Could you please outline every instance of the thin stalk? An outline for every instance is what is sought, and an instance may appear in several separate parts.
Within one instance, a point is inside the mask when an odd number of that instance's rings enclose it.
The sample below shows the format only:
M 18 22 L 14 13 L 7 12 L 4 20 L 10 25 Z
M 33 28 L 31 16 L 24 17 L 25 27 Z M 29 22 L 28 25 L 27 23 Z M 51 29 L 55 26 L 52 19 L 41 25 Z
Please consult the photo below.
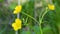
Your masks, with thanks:
M 16 31 L 15 34 L 18 34 L 18 31 Z
M 17 17 L 18 19 L 20 17 L 18 12 Z M 18 5 L 20 5 L 20 0 L 18 0 Z M 18 31 L 16 31 L 15 34 L 18 34 Z
M 39 24 L 40 32 L 40 34 L 43 34 L 42 28 L 41 24 Z

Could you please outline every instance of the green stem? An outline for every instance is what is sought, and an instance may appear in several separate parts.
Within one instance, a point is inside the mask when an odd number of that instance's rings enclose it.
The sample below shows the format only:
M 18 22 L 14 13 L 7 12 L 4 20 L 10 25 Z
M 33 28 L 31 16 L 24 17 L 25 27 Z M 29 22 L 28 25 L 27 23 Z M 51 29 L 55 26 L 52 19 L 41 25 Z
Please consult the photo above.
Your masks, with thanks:
M 41 24 L 44 17 L 48 11 L 46 10 L 48 9 L 47 7 L 45 12 L 44 12 L 40 20 L 40 15 L 39 18 L 39 22 L 40 24 L 39 23 L 40 29 L 41 34 L 43 34 L 42 28 Z
M 16 31 L 15 34 L 18 34 L 18 31 Z
M 21 13 L 29 17 L 39 24 L 39 23 L 36 19 L 29 15 L 24 12 Z
M 39 25 L 40 29 L 40 33 L 43 34 L 41 23 L 42 23 L 42 19 L 40 19 L 39 23 L 40 21 Z

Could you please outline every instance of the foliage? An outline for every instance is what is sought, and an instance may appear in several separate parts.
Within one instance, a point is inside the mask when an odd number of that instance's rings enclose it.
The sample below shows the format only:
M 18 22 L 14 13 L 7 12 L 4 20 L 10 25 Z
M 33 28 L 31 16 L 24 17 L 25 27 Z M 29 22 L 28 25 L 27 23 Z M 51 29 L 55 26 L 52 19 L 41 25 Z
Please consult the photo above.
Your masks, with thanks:
M 36 11 L 36 14 L 38 14 L 38 16 L 36 18 L 34 17 L 35 13 L 34 12 L 35 12 L 34 1 L 33 0 L 30 0 L 29 2 L 26 2 L 26 3 L 22 4 L 22 8 L 23 8 L 19 18 L 20 17 L 23 23 L 22 23 L 23 25 L 21 30 L 19 30 L 19 32 L 18 32 L 19 34 L 40 34 L 42 29 L 43 34 L 60 34 L 60 4 L 59 4 L 60 0 L 58 0 L 56 1 L 56 0 L 52 0 L 54 5 L 55 5 L 55 10 L 48 10 L 48 12 L 44 16 L 42 20 L 42 23 L 40 24 L 39 20 L 40 21 L 41 18 L 42 16 L 46 12 L 46 6 L 47 5 L 46 2 L 43 2 L 43 5 L 42 8 L 40 7 L 41 9 L 40 9 Z M 14 21 L 14 18 L 16 18 L 16 15 L 12 16 L 13 15 L 12 12 L 17 4 L 17 3 L 14 2 L 10 4 L 10 6 L 6 10 L 4 6 L 2 8 L 0 7 L 0 19 L 3 19 L 4 20 L 5 17 L 5 20 L 7 21 L 6 18 L 8 17 L 8 18 L 12 18 L 10 20 L 12 20 L 10 22 Z M 0 33 L 7 34 L 7 31 L 9 34 L 15 34 L 15 31 L 12 29 L 11 24 L 8 24 L 8 25 L 4 25 L 4 27 L 3 26 L 1 27 L 2 28 L 0 31 L 2 31 Z M 3 0 L 0 0 L 1 3 Z M 9 12 L 10 10 L 11 12 Z M 8 30 L 6 30 L 7 28 Z M 42 10 L 44 10 L 42 11 Z M 40 27 L 40 26 L 42 26 Z M 1 10 L 2 9 L 2 10 Z M 12 17 L 11 17 L 12 16 Z M 8 19 L 9 20 L 9 19 Z M 40 29 L 41 28 L 41 29 Z

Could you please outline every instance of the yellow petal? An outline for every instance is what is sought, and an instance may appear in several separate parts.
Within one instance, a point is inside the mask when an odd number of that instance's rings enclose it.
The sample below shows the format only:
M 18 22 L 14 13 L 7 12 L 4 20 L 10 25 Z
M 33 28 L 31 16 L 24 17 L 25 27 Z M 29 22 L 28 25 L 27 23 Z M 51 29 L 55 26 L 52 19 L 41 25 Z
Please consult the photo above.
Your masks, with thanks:
M 15 25 L 15 23 L 12 23 L 12 27 L 16 26 Z
M 16 32 L 18 29 L 19 28 L 13 27 L 13 28 Z
M 48 4 L 48 8 L 51 10 L 55 10 L 55 6 L 51 4 Z
M 19 29 L 21 29 L 22 25 L 21 21 L 20 23 L 17 23 L 18 30 Z
M 13 14 L 18 14 L 18 12 L 16 11 L 14 11 Z
M 15 21 L 17 23 L 21 23 L 21 21 L 18 17 Z

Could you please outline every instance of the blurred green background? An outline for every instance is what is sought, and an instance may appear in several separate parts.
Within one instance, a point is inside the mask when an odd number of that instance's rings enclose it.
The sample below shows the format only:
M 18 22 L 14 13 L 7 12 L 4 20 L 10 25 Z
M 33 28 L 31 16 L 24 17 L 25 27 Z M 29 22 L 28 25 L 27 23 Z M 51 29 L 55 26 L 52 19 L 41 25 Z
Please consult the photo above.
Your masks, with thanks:
M 50 4 L 54 4 L 55 5 L 55 10 L 50 10 L 47 12 L 47 14 L 45 14 L 44 18 L 43 18 L 42 23 L 40 24 L 41 26 L 43 34 L 60 34 L 60 0 L 21 0 L 20 2 L 21 2 L 21 5 L 22 5 L 22 10 L 20 14 L 20 18 L 22 20 L 22 29 L 21 30 L 18 30 L 18 34 L 40 34 L 41 32 L 40 33 L 39 18 L 42 19 L 40 18 L 43 14 L 45 12 L 45 9 L 46 9 L 47 5 L 49 2 Z M 17 0 L 0 0 L 0 34 L 15 34 L 15 31 L 13 29 L 11 25 L 14 21 L 16 17 L 16 15 L 13 14 L 14 9 L 18 4 Z M 40 17 L 39 17 L 40 16 Z

